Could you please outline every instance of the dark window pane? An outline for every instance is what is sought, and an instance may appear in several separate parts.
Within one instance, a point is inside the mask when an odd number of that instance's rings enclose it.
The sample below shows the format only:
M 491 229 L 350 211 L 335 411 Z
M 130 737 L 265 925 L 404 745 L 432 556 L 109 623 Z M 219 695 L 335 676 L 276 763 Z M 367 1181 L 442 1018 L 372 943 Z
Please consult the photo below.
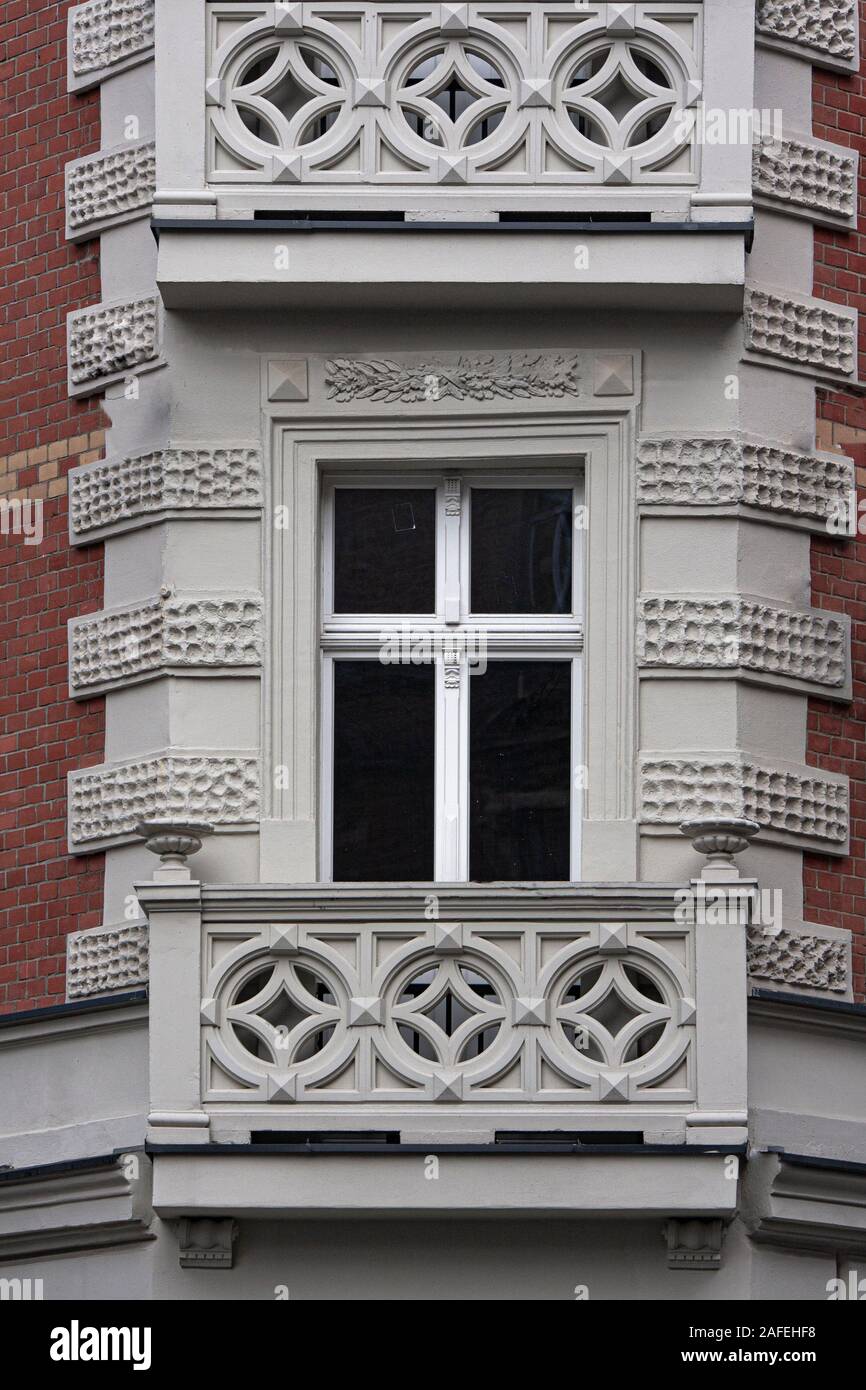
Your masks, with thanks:
M 472 674 L 470 681 L 470 877 L 474 881 L 570 880 L 570 797 L 571 663 L 548 661 L 490 661 L 485 674 Z
M 339 488 L 335 490 L 334 613 L 406 613 L 433 614 L 436 606 L 435 579 L 435 491 L 424 489 L 357 489 Z
M 334 662 L 334 826 L 333 877 L 339 881 L 431 881 L 434 876 L 434 805 L 435 665 L 416 666 L 384 665 L 377 661 L 340 661 Z
M 472 489 L 471 535 L 471 609 L 473 613 L 504 614 L 567 614 L 572 612 L 572 564 L 573 492 L 569 489 Z

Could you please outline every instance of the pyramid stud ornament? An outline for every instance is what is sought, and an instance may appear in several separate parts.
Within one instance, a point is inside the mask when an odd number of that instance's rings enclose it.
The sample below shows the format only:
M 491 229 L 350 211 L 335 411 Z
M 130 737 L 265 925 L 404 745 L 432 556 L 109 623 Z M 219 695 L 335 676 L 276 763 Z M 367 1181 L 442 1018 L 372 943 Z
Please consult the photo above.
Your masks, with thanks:
M 602 923 L 599 928 L 599 953 L 609 955 L 617 955 L 624 954 L 628 951 L 627 928 L 626 923 Z
M 297 924 L 274 924 L 269 927 L 268 938 L 268 948 L 271 954 L 285 956 L 297 955 L 299 951 L 299 930 Z
M 433 947 L 436 952 L 442 954 L 451 954 L 458 953 L 464 948 L 463 923 L 435 923 L 433 931 Z
M 465 3 L 441 3 L 440 8 L 440 32 L 450 37 L 464 35 L 469 32 L 469 6 Z
M 629 1080 L 627 1072 L 619 1072 L 611 1071 L 602 1075 L 599 1080 L 599 1101 L 606 1103 L 626 1102 L 629 1098 Z
M 689 839 L 698 853 L 707 856 L 707 870 L 720 871 L 736 876 L 737 872 L 734 856 L 744 851 L 761 830 L 759 824 L 751 820 L 732 817 L 721 817 L 693 820 L 682 823 L 680 827 L 681 833 Z
M 463 184 L 467 182 L 468 176 L 468 161 L 467 157 L 451 156 L 440 156 L 437 163 L 437 174 L 438 182 L 442 184 Z
M 354 997 L 349 1000 L 349 1027 L 369 1027 L 381 1025 L 383 1019 L 383 1000 L 379 997 Z
M 537 1027 L 545 1027 L 549 1021 L 549 1002 L 546 998 L 526 997 L 517 997 L 514 1002 L 514 1025 Z
M 303 3 L 276 3 L 271 6 L 271 20 L 275 33 L 281 36 L 291 36 L 301 34 L 304 29 Z
M 630 157 L 609 154 L 604 157 L 602 172 L 603 182 L 608 185 L 621 185 L 630 184 L 632 177 L 632 161 Z
M 285 1103 L 297 1101 L 297 1077 L 288 1075 L 270 1074 L 267 1080 L 267 1100 L 272 1103 Z
M 300 181 L 303 173 L 303 164 L 301 156 L 293 156 L 275 155 L 269 159 L 271 182 L 280 183 L 294 183 Z
M 612 3 L 607 3 L 606 18 L 606 30 L 609 35 L 628 36 L 635 34 L 636 16 L 636 7 L 634 3 Z
M 458 1070 L 449 1070 L 436 1071 L 433 1076 L 433 1099 L 438 1102 L 450 1102 L 463 1100 L 463 1076 Z
M 363 77 L 355 80 L 354 89 L 354 106 L 366 108 L 371 107 L 386 107 L 389 103 L 389 85 L 384 79 L 375 77 Z
M 549 107 L 553 107 L 553 87 L 550 79 L 536 78 L 522 80 L 520 86 L 520 109 Z
M 187 858 L 200 850 L 203 838 L 213 832 L 213 826 L 205 823 L 189 823 L 164 819 L 155 819 L 139 822 L 134 833 L 144 839 L 146 848 L 152 853 L 160 856 L 162 865 L 167 866 L 185 867 Z

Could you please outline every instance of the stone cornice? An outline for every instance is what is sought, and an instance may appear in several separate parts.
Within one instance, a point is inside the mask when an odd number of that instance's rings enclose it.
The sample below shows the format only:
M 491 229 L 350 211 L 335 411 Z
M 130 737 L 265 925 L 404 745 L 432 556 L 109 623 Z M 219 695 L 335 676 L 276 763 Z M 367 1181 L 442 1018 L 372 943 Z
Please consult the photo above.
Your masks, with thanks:
M 0 1186 L 0 1259 L 22 1258 L 109 1247 L 155 1238 L 151 1228 L 152 1214 L 149 1204 L 150 1164 L 143 1152 L 53 1165 L 4 1174 Z
M 745 1175 L 743 1218 L 754 1240 L 802 1250 L 863 1250 L 866 1245 L 866 1165 L 780 1153 L 764 1153 L 751 1156 Z

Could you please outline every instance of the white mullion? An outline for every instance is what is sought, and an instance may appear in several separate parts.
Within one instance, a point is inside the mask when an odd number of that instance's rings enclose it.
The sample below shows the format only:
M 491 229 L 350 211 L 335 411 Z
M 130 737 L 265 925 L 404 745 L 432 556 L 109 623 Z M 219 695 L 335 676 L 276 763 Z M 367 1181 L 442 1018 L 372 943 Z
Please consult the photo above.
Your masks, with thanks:
M 458 658 L 454 663 L 446 660 L 437 663 L 437 750 L 436 765 L 438 814 L 436 820 L 435 874 L 439 882 L 459 882 L 464 875 L 462 871 L 463 803 L 461 781 L 463 702 L 462 694 L 466 681 L 466 663 Z
M 458 477 L 446 477 L 444 481 L 444 544 L 443 548 L 444 578 L 444 618 L 447 625 L 452 626 L 459 625 L 461 620 L 461 530 L 462 508 L 462 480 Z

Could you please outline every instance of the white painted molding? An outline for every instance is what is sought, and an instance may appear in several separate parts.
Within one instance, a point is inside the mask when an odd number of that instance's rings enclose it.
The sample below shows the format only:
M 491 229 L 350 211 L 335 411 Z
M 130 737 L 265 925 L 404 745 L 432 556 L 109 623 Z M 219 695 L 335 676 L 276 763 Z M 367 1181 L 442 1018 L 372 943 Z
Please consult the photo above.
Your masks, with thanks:
M 160 302 L 157 296 L 106 302 L 69 313 L 67 320 L 68 389 L 71 396 L 86 396 L 100 393 L 111 384 L 160 366 L 161 339 Z
M 79 697 L 153 677 L 172 669 L 203 670 L 215 675 L 219 668 L 259 668 L 262 657 L 262 598 L 258 593 L 175 593 L 165 588 L 160 595 L 134 607 L 111 609 L 69 621 L 70 694 Z
M 752 980 L 779 986 L 794 993 L 813 992 L 837 998 L 841 995 L 850 998 L 852 991 L 852 941 L 850 932 L 842 929 L 805 924 L 802 929 L 794 930 L 783 928 L 775 933 L 759 926 L 750 926 L 747 931 L 748 971 Z
M 258 444 L 220 444 L 175 444 L 128 458 L 110 458 L 69 471 L 70 535 L 73 544 L 87 544 L 110 535 L 149 525 L 175 513 L 194 519 L 210 517 L 214 512 L 259 511 L 262 503 L 261 478 L 261 452 Z
M 101 83 L 104 79 L 150 58 L 154 43 L 154 0 L 89 0 L 70 9 L 68 20 L 68 90 L 82 91 Z
M 259 812 L 259 758 L 246 754 L 219 754 L 201 751 L 182 753 L 170 752 L 129 762 L 104 765 L 68 774 L 69 836 L 70 852 L 87 852 L 104 845 L 135 840 L 135 826 L 144 819 L 174 817 L 195 823 L 211 823 L 225 827 L 257 824 Z
M 65 168 L 66 212 L 66 234 L 68 239 L 83 240 L 96 236 L 106 229 L 149 214 L 153 200 L 156 175 L 156 148 L 153 142 L 134 144 L 123 144 L 71 161 Z
M 739 436 L 654 435 L 642 437 L 637 446 L 637 493 L 639 505 L 676 511 L 701 509 L 710 513 L 720 509 L 750 509 L 767 519 L 827 534 L 827 520 L 846 514 L 855 485 L 854 461 L 840 455 L 819 453 L 805 454 L 771 441 L 749 440 Z
M 819 380 L 854 382 L 857 375 L 857 311 L 818 298 L 790 297 L 787 291 L 752 285 L 746 288 L 744 313 L 746 359 L 815 377 Z
M 709 817 L 732 816 L 755 821 L 766 830 L 766 838 L 820 845 L 823 853 L 847 853 L 849 825 L 848 778 L 806 767 L 783 764 L 769 765 L 741 751 L 721 752 L 715 751 L 684 754 L 643 753 L 640 764 L 640 801 L 644 826 L 677 828 L 684 821 Z
M 831 692 L 840 698 L 850 697 L 849 622 L 835 614 L 816 609 L 798 610 L 745 595 L 689 597 L 673 593 L 642 596 L 638 606 L 637 655 L 639 666 L 652 671 L 692 673 L 696 671 L 747 673 L 752 677 L 763 677 L 773 684 L 785 683 L 799 689 L 806 686 L 826 696 Z
M 102 926 L 92 930 L 70 933 L 66 939 L 66 999 L 71 1000 L 126 991 L 146 983 L 148 978 L 148 927 L 145 920 Z
M 757 0 L 756 27 L 759 44 L 798 56 L 817 65 L 847 72 L 857 71 L 859 59 L 858 40 L 858 0 Z
M 77 1162 L 59 1173 L 49 1164 L 45 1173 L 31 1171 L 20 1179 L 8 1175 L 0 1185 L 0 1260 L 28 1261 L 51 1255 L 111 1248 L 156 1238 L 151 1228 L 153 1213 L 150 1205 L 151 1165 L 144 1152 L 133 1152 Z M 7 1272 L 15 1278 L 14 1265 Z M 50 1288 L 50 1273 L 45 1281 Z
M 858 155 L 855 150 L 806 137 L 787 137 L 777 140 L 770 136 L 756 138 L 753 148 L 753 188 L 756 203 L 776 211 L 781 210 L 816 223 L 854 227 L 856 223 Z

